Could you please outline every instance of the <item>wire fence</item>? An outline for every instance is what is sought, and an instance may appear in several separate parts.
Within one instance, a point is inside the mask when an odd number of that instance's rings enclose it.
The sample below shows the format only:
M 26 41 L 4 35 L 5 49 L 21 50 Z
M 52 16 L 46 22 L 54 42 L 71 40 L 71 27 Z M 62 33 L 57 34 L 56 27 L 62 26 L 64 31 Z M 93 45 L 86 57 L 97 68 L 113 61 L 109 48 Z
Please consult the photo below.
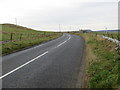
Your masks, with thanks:
M 113 42 L 119 45 L 120 47 L 120 41 L 116 39 L 111 38 L 109 37 L 103 36 L 103 38 Z
M 103 36 L 112 37 L 110 38 L 115 39 L 120 40 L 120 36 L 119 33 L 110 33 L 106 32 L 108 33 L 103 34 Z
M 110 33 L 106 32 L 108 33 L 102 35 L 102 39 L 103 38 L 116 44 L 117 45 L 115 49 L 116 51 L 117 49 L 117 51 L 120 56 L 120 36 L 119 32 L 117 33 Z
M 2 33 L 2 41 L 0 41 L 0 43 L 4 43 L 3 44 L 11 42 L 15 42 L 19 41 L 28 40 L 39 39 L 45 37 L 50 37 L 56 35 L 56 33 L 45 33 L 47 32 L 39 33 L 23 33 L 11 32 L 0 32 L 1 33 Z
M 117 33 L 111 33 L 105 32 L 107 33 L 101 33 L 97 32 L 96 35 L 97 36 L 99 36 L 105 39 L 106 40 L 107 40 L 116 44 L 116 46 L 115 50 L 117 50 L 117 52 L 120 56 L 120 37 L 119 32 Z M 95 34 L 95 33 L 94 32 L 94 34 Z

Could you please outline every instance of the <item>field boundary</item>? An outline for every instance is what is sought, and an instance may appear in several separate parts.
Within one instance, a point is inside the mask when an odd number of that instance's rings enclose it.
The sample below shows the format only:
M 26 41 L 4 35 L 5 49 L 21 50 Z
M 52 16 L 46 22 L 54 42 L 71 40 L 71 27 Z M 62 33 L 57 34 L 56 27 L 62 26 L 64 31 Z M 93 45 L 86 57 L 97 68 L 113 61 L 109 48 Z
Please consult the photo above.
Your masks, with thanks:
M 37 39 L 37 38 L 50 37 L 50 36 L 53 36 L 56 35 L 56 33 L 53 34 L 47 34 L 46 36 L 45 33 L 44 34 L 33 34 L 32 32 L 31 34 L 24 34 L 24 33 L 15 33 L 15 32 L 10 33 L 10 32 L 8 33 L 8 32 L 1 32 L 5 34 L 9 34 L 10 35 L 9 40 L 2 40 L 2 41 L 0 41 L 0 43 L 5 44 L 5 43 L 9 43 L 9 42 L 17 42 L 17 41 L 23 41 L 23 40 L 33 40 L 33 39 Z M 28 37 L 27 39 L 21 36 L 26 35 L 27 36 L 33 35 L 31 37 Z M 17 39 L 12 38 L 14 37 L 14 35 L 16 34 L 16 35 L 19 35 L 19 37 Z M 33 36 L 33 37 L 32 37 Z M 29 38 L 29 39 L 28 39 Z

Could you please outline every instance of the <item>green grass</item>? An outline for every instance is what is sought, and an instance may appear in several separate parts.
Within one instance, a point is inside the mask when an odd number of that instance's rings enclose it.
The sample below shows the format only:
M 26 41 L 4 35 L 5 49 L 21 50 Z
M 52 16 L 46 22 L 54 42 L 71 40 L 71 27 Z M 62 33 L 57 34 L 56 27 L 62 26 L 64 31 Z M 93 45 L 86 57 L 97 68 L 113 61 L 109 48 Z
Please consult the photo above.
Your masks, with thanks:
M 86 46 L 91 48 L 91 52 L 89 53 L 93 53 L 95 56 L 96 57 L 91 59 L 93 60 L 88 60 L 86 61 L 89 62 L 87 73 L 88 81 L 88 88 L 119 88 L 120 90 L 119 76 L 119 72 L 120 70 L 118 65 L 120 62 L 119 63 L 120 55 L 119 57 L 118 52 L 119 51 L 115 50 L 116 44 L 113 43 L 109 41 L 103 39 L 99 36 L 96 37 L 96 34 L 93 33 L 89 34 L 91 33 L 85 34 L 80 34 L 78 33 L 77 35 L 83 36 L 86 41 Z M 90 56 L 89 54 L 88 56 Z M 88 58 L 90 59 L 90 57 Z
M 3 43 L 2 46 L 2 55 L 10 54 L 11 53 L 16 51 L 21 50 L 25 48 L 29 47 L 45 42 L 56 38 L 62 35 L 62 33 L 48 32 L 42 31 L 38 31 L 27 28 L 26 27 L 18 26 L 11 24 L 3 24 L 2 27 L 2 41 L 9 41 L 11 42 Z M 12 33 L 12 37 L 11 39 L 11 35 Z M 12 39 L 12 43 L 11 41 Z
M 12 40 L 19 40 L 20 38 L 23 39 L 36 37 L 41 36 L 41 37 L 44 36 L 56 34 L 57 33 L 52 32 L 48 32 L 40 31 L 33 30 L 25 27 L 18 26 L 11 24 L 3 24 L 2 26 L 2 30 L 3 34 L 2 39 L 3 41 L 10 40 L 11 40 L 11 33 L 12 35 Z
M 119 86 L 118 81 L 118 58 L 117 51 L 115 51 L 115 45 L 112 43 L 108 41 L 102 40 L 95 40 L 95 36 L 90 36 L 91 38 L 88 42 L 89 45 L 91 45 L 93 51 L 97 58 L 89 67 L 89 72 L 90 76 L 89 85 L 90 88 L 117 88 Z
M 120 32 L 107 32 L 109 33 L 103 32 L 94 32 L 100 35 L 102 35 L 113 38 L 114 39 L 120 40 L 120 35 L 119 34 Z

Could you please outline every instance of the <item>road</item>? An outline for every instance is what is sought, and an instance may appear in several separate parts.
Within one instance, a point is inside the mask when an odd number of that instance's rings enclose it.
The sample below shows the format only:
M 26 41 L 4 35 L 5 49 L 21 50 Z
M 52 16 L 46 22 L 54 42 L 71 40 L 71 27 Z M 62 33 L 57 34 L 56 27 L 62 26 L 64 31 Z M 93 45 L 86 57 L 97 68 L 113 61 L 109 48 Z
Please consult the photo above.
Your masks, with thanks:
M 0 79 L 2 79 L 3 88 L 75 88 L 78 81 L 79 73 L 80 73 L 80 69 L 82 65 L 84 50 L 84 41 L 81 37 L 73 35 L 67 34 L 62 34 L 64 35 L 54 40 L 47 42 L 43 44 L 38 45 L 28 49 L 11 54 L 3 57 L 2 62 L 2 67 L 3 73 Z

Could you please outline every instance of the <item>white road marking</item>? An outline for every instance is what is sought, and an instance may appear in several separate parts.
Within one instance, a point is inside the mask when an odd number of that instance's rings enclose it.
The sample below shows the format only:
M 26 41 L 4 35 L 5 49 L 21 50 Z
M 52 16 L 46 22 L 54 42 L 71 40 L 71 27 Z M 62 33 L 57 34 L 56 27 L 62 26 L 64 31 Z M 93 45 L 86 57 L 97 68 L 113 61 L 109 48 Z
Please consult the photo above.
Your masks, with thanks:
M 59 47 L 65 43 L 72 38 L 71 37 L 69 34 L 69 38 L 65 41 L 55 47 L 55 48 Z
M 62 45 L 68 41 L 65 41 L 60 44 L 56 46 L 58 47 Z
M 47 51 L 42 54 L 31 60 L 22 65 L 11 71 L 7 73 L 0 77 L 0 79 L 2 79 L 7 76 L 18 70 L 32 62 L 41 57 L 47 54 L 49 52 Z M 55 48 L 59 47 L 65 43 L 72 38 L 71 37 L 69 34 L 69 38 L 65 41 L 55 47 Z
M 48 51 L 46 51 L 46 52 L 42 54 L 31 60 L 22 65 L 11 71 L 0 77 L 0 79 L 4 78 L 5 77 L 18 70 L 32 62 L 41 57 L 48 53 Z

